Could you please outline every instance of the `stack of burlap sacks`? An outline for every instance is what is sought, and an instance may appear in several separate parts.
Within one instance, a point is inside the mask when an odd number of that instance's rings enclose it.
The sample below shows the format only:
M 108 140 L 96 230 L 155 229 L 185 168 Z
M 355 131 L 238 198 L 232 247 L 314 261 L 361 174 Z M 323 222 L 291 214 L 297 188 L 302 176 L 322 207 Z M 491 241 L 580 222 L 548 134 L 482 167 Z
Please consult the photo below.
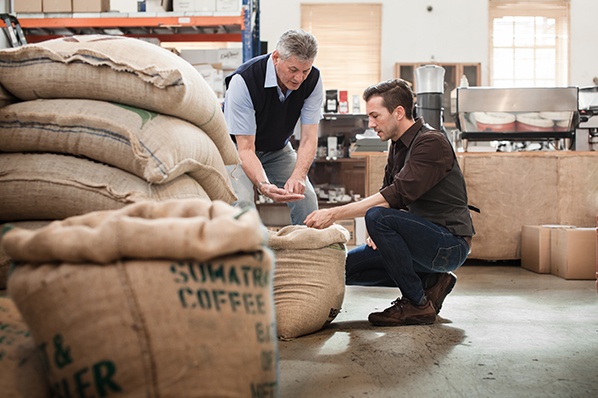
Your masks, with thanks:
M 14 335 L 28 327 L 34 342 L 18 342 L 26 348 L 22 353 L 0 344 L 0 391 L 8 397 L 49 397 L 50 389 L 56 397 L 111 396 L 134 397 L 278 397 L 278 375 L 279 371 L 272 282 L 275 262 L 272 251 L 265 246 L 268 236 L 256 211 L 237 208 L 223 202 L 200 199 L 173 200 L 161 202 L 145 201 L 116 210 L 94 212 L 57 221 L 37 230 L 12 228 L 2 236 L 2 247 L 18 264 L 12 271 L 8 281 L 8 292 L 25 321 L 10 331 Z M 0 312 L 1 325 L 8 324 L 11 318 Z M 37 357 L 31 354 L 35 345 L 42 354 Z M 45 366 L 49 383 L 39 372 Z
M 6 89 L 4 107 L 0 109 L 0 221 L 7 221 L 0 247 L 14 263 L 8 283 L 9 298 L 1 298 L 0 317 L 1 340 L 15 342 L 0 348 L 0 389 L 11 397 L 88 396 L 163 397 L 278 396 L 278 338 L 291 339 L 320 330 L 337 317 L 344 299 L 344 266 L 349 232 L 337 225 L 321 231 L 293 225 L 268 235 L 256 211 L 230 207 L 235 197 L 223 165 L 239 163 L 216 98 L 192 66 L 167 51 L 133 39 L 98 36 L 64 38 L 22 48 L 0 51 L 0 82 Z
M 231 203 L 236 199 L 224 166 L 239 163 L 238 154 L 230 137 L 216 96 L 197 70 L 186 61 L 169 51 L 139 40 L 122 37 L 91 35 L 64 38 L 0 51 L 0 132 L 0 222 L 28 220 L 56 220 L 93 211 L 117 209 L 129 204 L 145 200 L 164 200 L 174 198 L 207 198 Z M 0 260 L 0 289 L 4 288 L 7 263 Z M 44 224 L 30 224 L 26 227 L 34 228 Z

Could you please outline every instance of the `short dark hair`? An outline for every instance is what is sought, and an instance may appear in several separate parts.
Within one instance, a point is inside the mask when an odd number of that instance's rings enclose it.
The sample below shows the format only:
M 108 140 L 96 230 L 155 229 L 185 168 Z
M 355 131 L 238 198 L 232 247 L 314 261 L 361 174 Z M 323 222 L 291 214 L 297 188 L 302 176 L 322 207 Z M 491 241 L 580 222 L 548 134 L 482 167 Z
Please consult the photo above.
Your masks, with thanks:
M 407 119 L 411 120 L 413 118 L 414 94 L 408 82 L 402 79 L 391 79 L 369 87 L 363 92 L 363 98 L 366 102 L 375 96 L 382 96 L 384 106 L 391 114 L 399 105 L 404 108 Z
M 288 60 L 293 54 L 299 61 L 304 62 L 316 59 L 318 49 L 318 45 L 317 41 L 313 35 L 303 30 L 288 30 L 281 35 L 277 44 L 276 48 L 282 60 Z

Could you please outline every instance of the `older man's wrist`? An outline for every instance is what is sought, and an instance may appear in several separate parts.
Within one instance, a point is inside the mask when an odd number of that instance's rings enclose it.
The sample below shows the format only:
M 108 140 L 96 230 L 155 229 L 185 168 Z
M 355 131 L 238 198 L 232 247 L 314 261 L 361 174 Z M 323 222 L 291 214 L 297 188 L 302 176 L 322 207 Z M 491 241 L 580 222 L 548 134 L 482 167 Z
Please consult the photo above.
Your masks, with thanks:
M 260 182 L 257 187 L 257 190 L 259 194 L 264 195 L 264 193 L 262 191 L 262 187 L 263 185 L 272 184 L 267 180 Z

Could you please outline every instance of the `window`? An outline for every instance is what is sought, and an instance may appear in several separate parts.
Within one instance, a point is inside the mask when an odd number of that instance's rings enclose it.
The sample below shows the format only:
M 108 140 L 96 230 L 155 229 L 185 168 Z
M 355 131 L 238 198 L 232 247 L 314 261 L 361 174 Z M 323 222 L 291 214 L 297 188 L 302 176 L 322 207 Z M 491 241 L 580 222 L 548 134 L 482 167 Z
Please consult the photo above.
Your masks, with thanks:
M 569 82 L 569 1 L 520 1 L 490 0 L 489 14 L 490 18 L 490 85 L 497 87 L 544 87 L 567 86 Z
M 366 88 L 380 81 L 381 17 L 381 4 L 337 3 L 333 4 L 301 4 L 301 28 L 313 34 L 318 41 L 319 52 L 314 65 L 321 70 L 325 90 L 348 90 L 349 109 L 352 113 L 352 95 L 358 95 L 361 103 L 360 112 L 365 114 L 365 107 L 361 97 Z

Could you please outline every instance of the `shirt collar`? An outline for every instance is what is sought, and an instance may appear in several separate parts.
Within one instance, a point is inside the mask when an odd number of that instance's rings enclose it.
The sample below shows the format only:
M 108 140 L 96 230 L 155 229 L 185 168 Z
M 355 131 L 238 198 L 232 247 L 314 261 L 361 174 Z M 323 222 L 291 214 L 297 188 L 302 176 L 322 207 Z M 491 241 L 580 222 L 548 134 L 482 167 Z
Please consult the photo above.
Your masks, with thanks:
M 267 63 L 266 73 L 264 85 L 264 88 L 269 88 L 276 87 L 279 99 L 282 104 L 285 100 L 295 90 L 288 89 L 284 95 L 278 83 L 276 72 L 272 57 L 272 54 L 270 54 Z
M 399 139 L 403 144 L 406 147 L 410 147 L 418 131 L 420 130 L 424 123 L 423 118 L 417 118 L 414 123 Z
M 278 87 L 277 81 L 277 77 L 275 68 L 272 57 L 271 53 L 268 59 L 265 78 L 264 86 L 265 88 Z

